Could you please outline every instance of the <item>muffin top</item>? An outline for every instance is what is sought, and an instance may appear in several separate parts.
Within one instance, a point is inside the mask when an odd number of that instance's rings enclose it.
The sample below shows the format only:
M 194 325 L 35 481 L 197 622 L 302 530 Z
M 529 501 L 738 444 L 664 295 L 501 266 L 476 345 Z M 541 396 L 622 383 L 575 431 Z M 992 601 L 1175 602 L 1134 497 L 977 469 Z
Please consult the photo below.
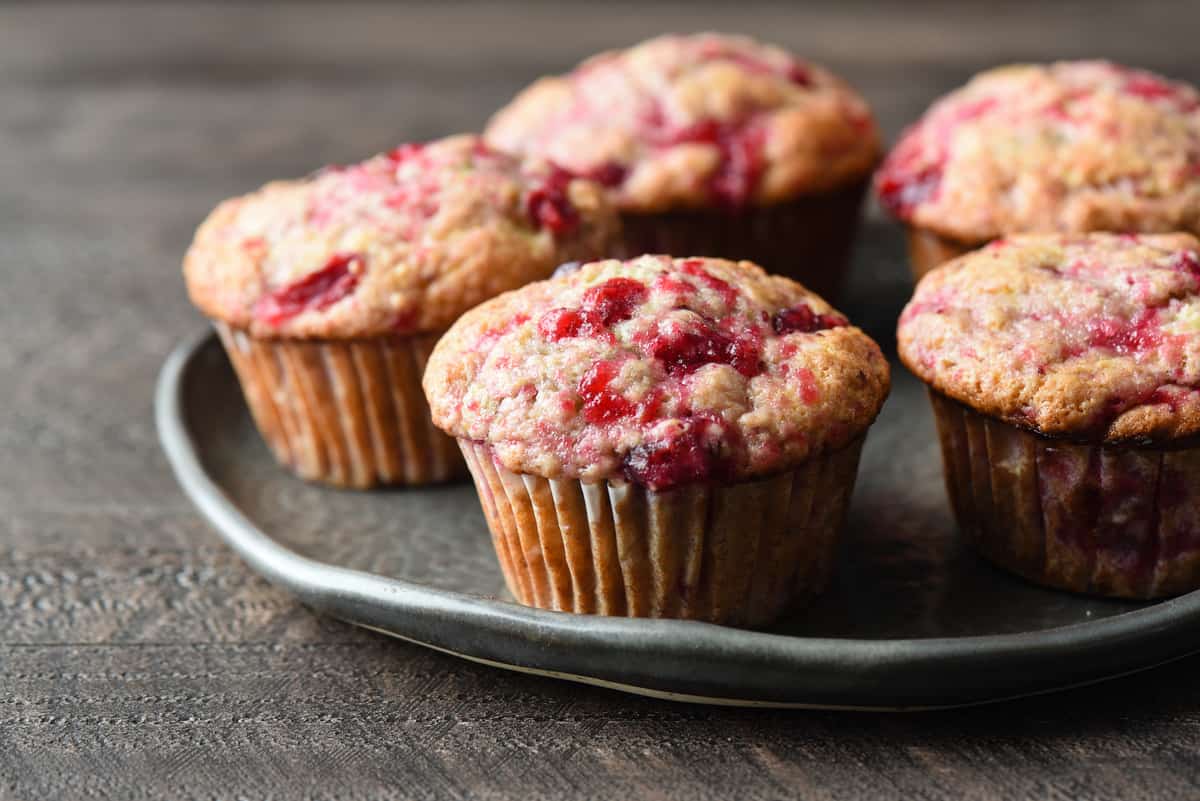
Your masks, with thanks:
M 659 36 L 625 51 L 606 52 L 588 59 L 568 75 L 542 78 L 493 117 L 485 133 L 490 143 L 504 150 L 548 160 L 573 174 L 592 177 L 609 187 L 620 208 L 634 212 L 656 212 L 674 208 L 773 204 L 807 193 L 843 186 L 866 175 L 875 165 L 881 148 L 878 129 L 862 97 L 825 69 L 799 60 L 781 49 L 743 37 L 708 34 Z
M 1112 442 L 1169 440 L 1200 433 L 1200 241 L 1189 235 L 1056 234 L 1015 236 L 951 261 L 927 275 L 901 317 L 898 336 L 901 359 L 913 372 L 938 390 L 982 412 L 1043 433 Z
M 221 203 L 199 229 L 183 263 L 191 300 L 206 314 L 261 337 L 344 338 L 442 330 L 467 309 L 498 293 L 547 276 L 562 261 L 603 256 L 617 228 L 616 214 L 598 183 L 520 165 L 514 158 L 487 147 L 479 137 L 462 135 L 423 145 L 405 145 L 350 167 L 329 167 L 305 179 L 270 183 L 256 192 Z
M 604 260 L 497 297 L 463 316 L 439 342 L 429 361 L 423 384 L 437 425 L 457 437 L 490 443 L 500 464 L 512 471 L 593 481 L 622 477 L 655 490 L 707 482 L 727 483 L 786 469 L 816 454 L 836 449 L 858 437 L 875 418 L 889 389 L 888 367 L 876 343 L 815 295 L 789 279 L 770 275 L 749 262 L 645 256 L 630 261 Z
M 1100 60 L 1006 67 L 987 71 L 933 105 L 899 140 L 875 178 L 880 201 L 902 220 L 960 241 L 981 243 L 1004 234 L 1043 232 L 1079 233 L 1096 230 L 1154 233 L 1182 230 L 1200 231 L 1200 96 L 1193 87 Z

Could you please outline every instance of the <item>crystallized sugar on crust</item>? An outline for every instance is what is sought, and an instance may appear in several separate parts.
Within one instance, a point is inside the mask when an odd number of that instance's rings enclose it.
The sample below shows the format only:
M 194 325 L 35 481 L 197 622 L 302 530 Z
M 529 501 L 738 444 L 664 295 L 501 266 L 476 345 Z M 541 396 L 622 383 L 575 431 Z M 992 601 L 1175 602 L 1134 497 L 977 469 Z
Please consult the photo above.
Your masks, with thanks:
M 616 214 L 599 185 L 551 171 L 521 168 L 515 159 L 486 147 L 478 137 L 458 136 L 425 145 L 406 145 L 351 167 L 329 167 L 307 179 L 272 183 L 252 194 L 223 202 L 200 227 L 183 265 L 192 301 L 206 314 L 261 337 L 343 338 L 442 330 L 467 309 L 506 290 L 546 277 L 560 262 L 603 256 L 616 233 Z
M 1048 434 L 1109 441 L 1168 440 L 1200 433 L 1200 242 L 1190 235 L 1027 235 L 1004 239 L 947 263 L 922 280 L 901 318 L 898 335 L 901 358 L 910 369 L 933 387 L 981 412 Z
M 866 176 L 876 163 L 881 147 L 877 127 L 862 97 L 830 72 L 749 38 L 710 34 L 661 36 L 624 51 L 607 52 L 588 59 L 568 75 L 540 79 L 492 118 L 485 135 L 492 144 L 505 150 L 553 162 L 571 173 L 590 176 L 610 187 L 619 206 L 627 212 L 654 212 L 677 208 L 779 203 L 801 194 L 839 188 Z
M 686 484 L 733 481 L 786 469 L 815 454 L 840 448 L 862 434 L 875 418 L 889 389 L 888 366 L 875 342 L 817 297 L 789 279 L 769 275 L 749 262 L 645 256 L 631 261 L 602 261 L 498 297 L 464 315 L 441 340 L 430 359 L 423 383 L 436 424 L 456 437 L 489 443 L 501 464 L 511 470 L 549 478 L 568 477 L 591 481 L 623 477 L 658 490 Z
M 1094 230 L 1153 233 L 1200 229 L 1200 95 L 1193 88 L 1147 72 L 1098 61 L 1057 63 L 1046 66 L 1013 66 L 987 71 L 938 102 L 901 137 L 875 178 L 880 201 L 902 220 L 964 242 L 984 242 L 1001 235 L 1028 232 L 1080 233 Z

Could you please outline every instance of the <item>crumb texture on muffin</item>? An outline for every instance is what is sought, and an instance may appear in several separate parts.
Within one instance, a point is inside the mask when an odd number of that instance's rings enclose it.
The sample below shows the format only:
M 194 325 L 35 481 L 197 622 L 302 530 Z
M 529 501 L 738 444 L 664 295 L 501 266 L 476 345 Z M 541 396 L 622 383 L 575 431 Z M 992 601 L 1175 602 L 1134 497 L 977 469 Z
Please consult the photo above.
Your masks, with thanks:
M 1125 235 L 1097 234 L 1023 235 L 1000 240 L 950 262 L 925 276 L 901 317 L 897 336 L 903 363 L 933 388 L 983 413 L 1047 434 L 1113 442 L 1172 440 L 1200 433 L 1200 241 L 1188 234 Z
M 260 337 L 349 338 L 444 329 L 464 311 L 489 297 L 548 275 L 563 260 L 604 256 L 617 228 L 616 215 L 598 183 L 520 166 L 514 158 L 487 147 L 479 137 L 460 135 L 425 145 L 405 145 L 352 166 L 329 167 L 304 180 L 273 182 L 254 193 L 221 203 L 201 226 L 183 264 L 192 301 L 210 317 Z
M 655 212 L 678 208 L 775 204 L 802 194 L 846 186 L 871 172 L 881 148 L 877 127 L 863 98 L 829 71 L 798 59 L 783 50 L 743 37 L 709 34 L 659 36 L 626 50 L 596 54 L 567 75 L 541 78 L 492 118 L 485 133 L 491 144 L 508 151 L 549 161 L 571 174 L 590 176 L 609 187 L 624 211 Z
M 889 389 L 888 366 L 876 343 L 818 297 L 789 279 L 769 275 L 749 262 L 645 256 L 629 261 L 605 260 L 498 297 L 464 315 L 441 340 L 430 359 L 423 384 L 437 425 L 458 438 L 488 443 L 502 467 L 547 478 L 627 479 L 659 491 L 684 484 L 730 482 L 787 469 L 815 454 L 839 449 L 857 438 L 875 418 Z
M 902 135 L 876 176 L 876 190 L 881 202 L 903 221 L 967 243 L 981 243 L 1005 234 L 1044 232 L 1080 233 L 1094 230 L 1152 233 L 1200 230 L 1200 95 L 1193 87 L 1101 60 L 1003 67 L 982 73 L 936 103 Z

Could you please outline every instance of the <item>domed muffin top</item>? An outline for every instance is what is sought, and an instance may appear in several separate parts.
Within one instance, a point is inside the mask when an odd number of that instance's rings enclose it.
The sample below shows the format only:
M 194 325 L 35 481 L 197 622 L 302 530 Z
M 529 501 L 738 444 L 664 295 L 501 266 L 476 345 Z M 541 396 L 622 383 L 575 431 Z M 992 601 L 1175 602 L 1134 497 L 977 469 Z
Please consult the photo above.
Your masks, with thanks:
M 920 120 L 903 134 L 875 178 L 879 200 L 901 219 L 965 243 L 981 243 L 1002 235 L 1027 232 L 1078 233 L 1095 230 L 1138 232 L 1200 231 L 1200 94 L 1188 85 L 1172 82 L 1151 73 L 1096 60 L 1007 67 L 986 71 L 933 105 Z
M 1189 234 L 1155 235 L 1082 234 L 1078 235 L 1024 235 L 1001 240 L 945 264 L 923 279 L 902 315 L 898 331 L 900 357 L 913 372 L 941 392 L 984 413 L 1048 434 L 1114 442 L 1168 440 L 1200 433 L 1200 242 Z
M 191 300 L 208 315 L 261 337 L 346 338 L 444 329 L 465 310 L 496 294 L 544 277 L 565 260 L 603 256 L 617 229 L 616 213 L 597 183 L 521 166 L 514 158 L 489 148 L 476 136 L 457 136 L 424 145 L 406 145 L 353 166 L 327 168 L 304 180 L 274 182 L 251 194 L 223 202 L 200 227 L 183 263 Z
M 487 442 L 504 468 L 549 478 L 626 479 L 659 491 L 686 484 L 727 483 L 786 469 L 813 455 L 842 447 L 859 436 L 875 418 L 889 389 L 888 366 L 876 343 L 818 297 L 789 279 L 769 275 L 749 262 L 645 256 L 629 261 L 601 261 L 500 296 L 465 314 L 439 342 L 430 360 L 423 382 L 436 424 L 456 437 Z
M 493 117 L 485 134 L 491 144 L 511 152 L 548 160 L 572 174 L 593 177 L 610 188 L 619 207 L 630 212 L 655 212 L 676 208 L 773 204 L 806 193 L 841 187 L 865 176 L 877 161 L 881 147 L 877 127 L 862 97 L 825 69 L 797 59 L 781 49 L 743 37 L 708 34 L 661 36 L 626 50 L 597 54 L 566 75 L 539 79 Z

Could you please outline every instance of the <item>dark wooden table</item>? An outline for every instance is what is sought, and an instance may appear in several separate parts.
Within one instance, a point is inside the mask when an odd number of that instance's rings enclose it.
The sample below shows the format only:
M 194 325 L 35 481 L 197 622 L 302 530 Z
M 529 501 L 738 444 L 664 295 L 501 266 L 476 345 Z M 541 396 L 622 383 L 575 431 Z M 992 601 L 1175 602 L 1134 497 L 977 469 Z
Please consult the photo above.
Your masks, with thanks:
M 149 406 L 155 373 L 169 348 L 203 324 L 186 301 L 177 265 L 193 228 L 214 202 L 275 177 L 301 174 L 323 163 L 356 159 L 401 141 L 479 127 L 490 110 L 531 79 L 595 51 L 664 30 L 737 29 L 782 42 L 846 75 L 868 95 L 891 136 L 933 97 L 985 66 L 1010 60 L 1104 55 L 1200 81 L 1195 42 L 1200 8 L 1181 4 L 1001 4 L 788 5 L 562 7 L 525 2 L 517 6 L 21 6 L 0 8 L 0 747 L 0 798 L 542 798 L 1172 798 L 1200 797 L 1200 658 L 1090 688 L 978 709 L 909 715 L 728 710 L 659 702 L 481 667 L 314 617 L 233 558 L 178 491 L 157 445 Z M 869 309 L 880 287 L 904 280 L 898 246 L 890 264 L 860 273 L 849 308 Z

